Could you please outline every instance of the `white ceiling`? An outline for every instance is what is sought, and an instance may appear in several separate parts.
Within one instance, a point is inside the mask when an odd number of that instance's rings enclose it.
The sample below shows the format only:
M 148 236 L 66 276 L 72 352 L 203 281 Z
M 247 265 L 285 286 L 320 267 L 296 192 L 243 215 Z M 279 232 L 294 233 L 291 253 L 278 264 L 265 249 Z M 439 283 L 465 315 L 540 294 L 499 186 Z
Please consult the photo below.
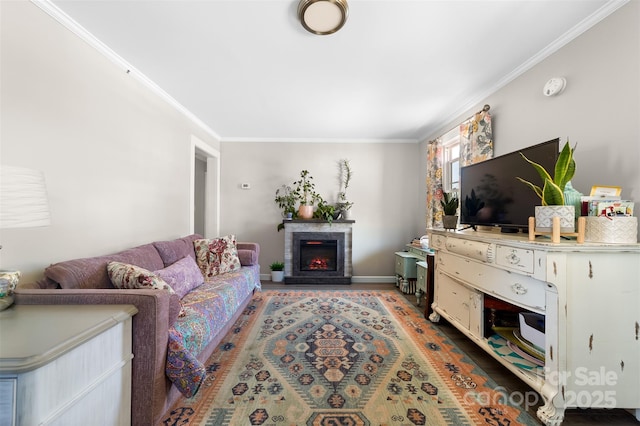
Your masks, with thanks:
M 469 0 L 349 0 L 349 18 L 340 32 L 322 37 L 305 31 L 295 16 L 299 0 L 102 0 L 98 1 L 36 0 L 49 11 L 59 9 L 122 58 L 136 75 L 143 74 L 204 123 L 224 141 L 420 141 L 484 99 L 624 4 L 626 0 Z

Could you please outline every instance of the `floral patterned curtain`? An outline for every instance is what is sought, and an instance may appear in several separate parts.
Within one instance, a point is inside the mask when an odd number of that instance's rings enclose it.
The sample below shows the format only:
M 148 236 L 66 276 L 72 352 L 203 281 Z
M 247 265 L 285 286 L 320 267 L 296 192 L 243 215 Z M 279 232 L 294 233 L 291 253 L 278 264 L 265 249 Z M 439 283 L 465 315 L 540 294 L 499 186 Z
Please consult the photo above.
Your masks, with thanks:
M 485 106 L 482 110 L 460 125 L 460 141 L 461 145 L 460 156 L 460 163 L 461 167 L 483 161 L 493 156 L 493 141 L 491 120 L 491 116 L 488 111 L 489 107 Z
M 426 181 L 427 195 L 426 218 L 426 228 L 442 227 L 442 211 L 440 201 L 442 199 L 443 153 L 442 142 L 440 138 L 428 142 L 427 151 L 427 172 Z
M 464 166 L 485 160 L 493 156 L 493 141 L 491 119 L 488 104 L 483 109 L 467 120 L 460 124 L 460 166 Z M 441 138 L 437 138 L 428 142 L 427 153 L 427 170 L 426 183 L 427 191 L 426 224 L 427 228 L 442 228 L 442 209 L 439 201 L 443 198 L 443 184 L 442 179 L 443 175 L 444 153 Z

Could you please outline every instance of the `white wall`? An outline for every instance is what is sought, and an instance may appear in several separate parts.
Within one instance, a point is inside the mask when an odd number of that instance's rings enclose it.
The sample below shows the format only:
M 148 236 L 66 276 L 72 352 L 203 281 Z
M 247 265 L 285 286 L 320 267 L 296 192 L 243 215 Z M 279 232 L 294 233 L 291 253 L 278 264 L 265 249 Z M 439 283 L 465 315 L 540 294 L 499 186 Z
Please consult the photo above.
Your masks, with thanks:
M 413 238 L 424 234 L 424 210 L 419 204 L 418 188 L 422 179 L 418 172 L 420 152 L 418 143 L 253 143 L 221 142 L 222 172 L 222 228 L 221 233 L 237 233 L 239 240 L 258 241 L 261 245 L 261 257 L 262 273 L 268 273 L 268 264 L 284 257 L 284 232 L 277 232 L 276 227 L 282 221 L 281 213 L 274 202 L 275 192 L 283 184 L 291 184 L 298 179 L 301 169 L 307 169 L 313 177 L 317 192 L 327 201 L 335 202 L 339 188 L 337 163 L 341 158 L 349 159 L 354 173 L 346 197 L 354 203 L 350 218 L 356 221 L 353 228 L 353 276 L 379 278 L 392 276 L 394 268 L 394 251 L 401 250 Z M 250 183 L 251 190 L 240 189 L 241 183 Z
M 1 230 L 0 268 L 22 270 L 24 282 L 41 277 L 43 268 L 56 261 L 108 253 L 143 243 L 185 235 L 189 232 L 190 144 L 192 134 L 218 147 L 217 141 L 123 70 L 119 68 L 30 2 L 1 1 L 1 10 L 1 136 L 0 163 L 38 169 L 45 173 L 53 224 L 45 228 Z
M 433 139 L 481 108 L 485 103 L 490 104 L 493 121 L 495 155 L 500 155 L 557 137 L 578 144 L 575 156 L 577 166 L 573 184 L 576 189 L 587 194 L 593 185 L 618 185 L 623 187 L 623 197 L 636 201 L 636 216 L 640 215 L 640 2 L 632 1 L 497 92 L 428 138 Z M 554 97 L 545 97 L 542 93 L 543 84 L 553 76 L 564 76 L 568 82 L 564 92 Z M 421 167 L 423 173 L 426 167 L 423 160 Z M 422 142 L 422 148 L 426 149 L 426 143 Z

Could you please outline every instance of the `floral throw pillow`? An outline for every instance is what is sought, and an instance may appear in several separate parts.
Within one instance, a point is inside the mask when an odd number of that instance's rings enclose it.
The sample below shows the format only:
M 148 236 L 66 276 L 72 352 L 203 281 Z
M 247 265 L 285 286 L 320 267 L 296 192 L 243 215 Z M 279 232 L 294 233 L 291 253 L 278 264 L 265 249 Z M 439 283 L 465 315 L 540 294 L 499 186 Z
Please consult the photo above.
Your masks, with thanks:
M 153 289 L 166 290 L 173 294 L 174 291 L 169 284 L 152 272 L 137 266 L 120 262 L 112 261 L 107 266 L 108 275 L 114 287 L 121 289 Z
M 240 259 L 239 260 L 235 235 L 228 235 L 228 236 L 212 239 L 199 239 L 194 241 L 194 246 L 197 263 L 205 279 L 217 275 L 241 269 Z

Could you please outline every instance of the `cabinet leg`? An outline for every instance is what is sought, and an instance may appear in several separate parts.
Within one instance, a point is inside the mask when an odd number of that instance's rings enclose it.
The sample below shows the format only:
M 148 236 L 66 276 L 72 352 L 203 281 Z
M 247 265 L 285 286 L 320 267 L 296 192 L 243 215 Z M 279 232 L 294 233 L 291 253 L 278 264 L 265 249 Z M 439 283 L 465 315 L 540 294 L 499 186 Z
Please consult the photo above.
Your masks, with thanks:
M 403 278 L 402 281 L 401 291 L 406 294 L 408 291 L 409 283 L 407 279 Z
M 544 397 L 544 394 L 543 397 L 545 400 L 545 404 L 539 407 L 537 411 L 537 415 L 540 420 L 547 426 L 559 426 L 562 424 L 564 417 L 565 409 L 564 407 L 560 408 L 555 406 L 553 403 L 553 399 Z
M 417 299 L 417 305 L 420 306 L 421 302 L 422 293 L 423 293 L 421 289 L 419 288 L 417 288 L 415 295 Z
M 440 314 L 437 313 L 435 309 L 435 303 L 433 303 L 432 306 L 432 312 L 428 317 L 430 321 L 434 323 L 438 323 L 440 320 Z

